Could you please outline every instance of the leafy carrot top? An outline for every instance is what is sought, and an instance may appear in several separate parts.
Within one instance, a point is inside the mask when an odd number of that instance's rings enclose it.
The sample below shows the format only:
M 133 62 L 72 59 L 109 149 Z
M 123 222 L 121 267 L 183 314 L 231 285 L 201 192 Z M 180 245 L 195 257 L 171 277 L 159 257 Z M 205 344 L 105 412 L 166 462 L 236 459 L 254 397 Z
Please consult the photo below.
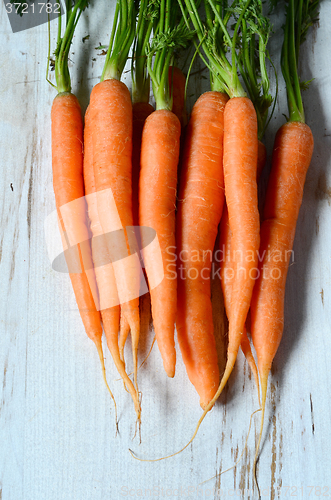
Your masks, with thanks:
M 304 123 L 305 119 L 301 93 L 302 89 L 306 88 L 310 82 L 301 82 L 298 73 L 298 67 L 299 51 L 301 43 L 305 40 L 308 28 L 318 19 L 317 11 L 319 0 L 289 0 L 286 10 L 286 20 L 284 28 L 284 39 L 281 57 L 281 66 L 286 85 L 289 114 L 288 121 L 298 121 Z
M 117 0 L 115 10 L 113 25 L 105 63 L 101 78 L 101 81 L 108 79 L 115 79 L 120 80 L 123 71 L 128 57 L 129 52 L 133 42 L 136 28 L 136 8 L 134 0 Z
M 71 45 L 75 29 L 82 12 L 88 7 L 89 1 L 87 0 L 79 0 L 75 3 L 71 0 L 66 0 L 65 4 L 66 8 L 66 21 L 64 34 L 61 38 L 62 26 L 62 16 L 58 16 L 58 25 L 57 46 L 54 53 L 55 57 L 55 70 L 56 88 L 59 93 L 71 91 L 71 81 L 68 66 L 68 58 L 70 46 Z
M 187 26 L 184 19 L 180 16 L 180 12 L 177 0 L 158 0 L 150 3 L 147 15 L 151 16 L 154 20 L 153 38 L 148 44 L 146 49 L 147 57 L 147 66 L 152 82 L 157 109 L 172 109 L 172 96 L 169 87 L 169 80 L 168 78 L 169 66 L 173 64 L 175 51 L 180 48 L 185 48 L 194 34 Z
M 184 4 L 190 15 L 190 19 L 195 29 L 204 54 L 200 54 L 210 71 L 211 85 L 212 90 L 226 92 L 230 98 L 245 96 L 246 92 L 239 79 L 238 72 L 242 76 L 245 86 L 256 109 L 259 127 L 259 136 L 262 137 L 267 122 L 268 110 L 273 100 L 269 92 L 270 85 L 266 67 L 266 60 L 268 56 L 266 48 L 271 31 L 269 20 L 262 13 L 262 0 L 234 0 L 229 6 L 227 0 L 204 0 L 205 16 L 203 21 L 197 0 L 178 0 L 187 24 L 189 20 L 184 11 Z M 235 23 L 230 25 L 230 21 Z

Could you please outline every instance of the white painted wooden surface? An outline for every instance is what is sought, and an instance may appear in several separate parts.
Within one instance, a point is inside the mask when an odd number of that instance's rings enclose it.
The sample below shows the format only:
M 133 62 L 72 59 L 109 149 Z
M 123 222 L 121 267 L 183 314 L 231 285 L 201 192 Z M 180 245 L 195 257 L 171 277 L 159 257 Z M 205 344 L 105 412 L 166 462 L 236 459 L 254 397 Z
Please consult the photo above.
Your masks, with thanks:
M 174 380 L 166 380 L 156 347 L 139 374 L 142 393 L 142 444 L 133 438 L 135 417 L 130 397 L 123 389 L 105 345 L 106 370 L 119 408 L 120 434 L 115 438 L 113 405 L 102 381 L 98 357 L 94 345 L 86 338 L 67 275 L 60 275 L 52 270 L 46 251 L 43 226 L 45 218 L 54 208 L 52 185 L 50 140 L 50 109 L 55 93 L 45 79 L 47 48 L 47 25 L 16 34 L 12 34 L 4 7 L 0 4 L 0 145 L 1 157 L 0 196 L 0 331 L 0 500 L 97 500 L 129 498 L 257 498 L 246 491 L 253 488 L 252 473 L 255 440 L 259 426 L 259 414 L 255 415 L 247 451 L 238 467 L 202 485 L 202 481 L 233 465 L 243 448 L 250 415 L 258 406 L 254 384 L 241 354 L 225 393 L 203 423 L 194 443 L 180 455 L 161 462 L 147 463 L 135 461 L 128 453 L 129 446 L 142 458 L 155 458 L 177 451 L 190 438 L 201 412 L 195 391 L 188 381 L 179 354 L 177 372 Z M 311 498 L 331 496 L 330 422 L 331 406 L 330 354 L 331 350 L 330 248 L 331 204 L 331 68 L 329 21 L 331 17 L 331 1 L 321 0 L 320 24 L 310 32 L 301 52 L 301 74 L 304 79 L 316 78 L 304 96 L 306 118 L 315 136 L 314 155 L 307 179 L 294 247 L 295 261 L 290 269 L 287 283 L 284 336 L 275 360 L 269 388 L 265 431 L 258 469 L 262 498 Z M 92 86 L 98 81 L 104 60 L 93 47 L 108 40 L 112 16 L 108 1 L 100 0 L 80 22 L 71 52 L 73 89 L 85 110 Z M 283 121 L 286 105 L 281 76 L 279 102 L 267 134 L 266 143 L 270 154 L 275 131 Z M 272 55 L 277 54 L 280 47 L 280 18 L 270 49 Z M 191 82 L 191 93 L 198 95 L 207 86 L 197 79 Z M 142 341 L 141 359 L 145 357 L 152 339 L 151 332 Z M 51 26 L 53 44 L 57 25 L 54 21 Z M 88 33 L 91 38 L 83 44 L 80 40 Z

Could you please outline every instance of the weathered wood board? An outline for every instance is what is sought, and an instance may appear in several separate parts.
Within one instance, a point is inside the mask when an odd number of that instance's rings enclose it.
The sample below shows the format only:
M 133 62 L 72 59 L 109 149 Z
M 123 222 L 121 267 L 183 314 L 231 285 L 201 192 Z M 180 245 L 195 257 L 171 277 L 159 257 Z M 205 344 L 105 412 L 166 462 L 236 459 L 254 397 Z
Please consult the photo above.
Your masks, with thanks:
M 255 440 L 259 429 L 259 413 L 254 416 L 246 452 L 238 467 L 206 483 L 202 482 L 233 465 L 244 447 L 250 415 L 258 406 L 254 382 L 241 354 L 225 393 L 203 423 L 194 443 L 180 455 L 160 462 L 138 462 L 129 455 L 128 448 L 132 448 L 140 458 L 155 458 L 177 451 L 190 438 L 201 413 L 197 395 L 188 380 L 179 353 L 177 373 L 173 380 L 167 380 L 156 346 L 139 374 L 142 393 L 142 443 L 134 439 L 135 419 L 131 397 L 124 391 L 105 345 L 106 370 L 119 408 L 120 432 L 115 438 L 114 408 L 103 383 L 97 353 L 93 344 L 85 335 L 67 275 L 53 272 L 46 250 L 43 221 L 55 209 L 51 170 L 50 110 L 55 91 L 45 80 L 48 42 L 47 24 L 13 34 L 2 2 L 0 8 L 0 149 L 1 153 L 0 210 L 0 500 L 96 500 L 128 498 L 258 498 L 252 476 Z M 284 336 L 275 360 L 269 390 L 265 428 L 258 470 L 262 499 L 331 497 L 330 421 L 331 407 L 330 355 L 331 351 L 331 73 L 330 29 L 331 1 L 321 0 L 319 23 L 309 34 L 302 48 L 300 70 L 304 80 L 314 79 L 304 97 L 306 116 L 315 136 L 315 150 L 307 178 L 294 246 L 294 259 L 287 280 Z M 104 59 L 95 48 L 109 39 L 114 1 L 98 0 L 80 21 L 70 55 L 73 89 L 85 110 L 91 89 L 100 76 Z M 279 99 L 265 139 L 270 156 L 275 132 L 284 119 L 287 105 L 281 76 Z M 190 84 L 189 107 L 202 91 L 208 88 L 208 82 L 195 75 Z M 270 46 L 271 56 L 279 57 L 282 18 L 276 21 L 275 34 Z M 141 361 L 147 353 L 154 334 L 148 330 L 148 318 L 142 343 Z M 51 22 L 53 48 L 56 34 L 56 21 Z M 125 80 L 129 85 L 131 73 L 125 73 Z M 266 185 L 267 171 L 261 183 Z M 82 43 L 87 33 L 91 37 Z

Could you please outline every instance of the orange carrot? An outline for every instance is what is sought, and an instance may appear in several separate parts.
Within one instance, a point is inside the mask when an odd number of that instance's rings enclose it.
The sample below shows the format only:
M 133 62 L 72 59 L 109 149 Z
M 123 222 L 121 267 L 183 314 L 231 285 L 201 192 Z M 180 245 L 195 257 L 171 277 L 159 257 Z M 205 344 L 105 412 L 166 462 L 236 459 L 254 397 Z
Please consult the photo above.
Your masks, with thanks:
M 140 271 L 139 259 L 134 246 L 135 239 L 133 230 L 131 182 L 132 166 L 131 156 L 132 152 L 132 108 L 130 95 L 126 85 L 115 79 L 102 81 L 93 88 L 90 99 L 90 115 L 92 134 L 93 162 L 95 185 L 98 194 L 97 201 L 99 219 L 104 234 L 118 230 L 118 235 L 115 247 L 106 237 L 107 244 L 114 270 L 121 307 L 121 311 L 131 329 L 135 380 L 137 384 L 137 355 L 139 335 L 139 293 Z
M 273 150 L 272 167 L 266 195 L 266 200 L 264 210 L 264 218 L 261 228 L 261 238 L 260 255 L 262 260 L 259 266 L 259 276 L 254 288 L 251 305 L 251 332 L 254 347 L 256 351 L 262 391 L 262 417 L 259 443 L 262 433 L 266 400 L 268 376 L 283 333 L 284 319 L 284 299 L 286 278 L 292 250 L 296 224 L 301 204 L 306 173 L 310 163 L 313 151 L 313 138 L 310 128 L 306 124 L 294 121 L 287 123 L 281 127 L 277 133 Z
M 220 227 L 220 249 L 222 257 L 220 267 L 221 282 L 226 312 L 227 316 L 230 317 L 231 297 L 231 293 L 235 272 L 234 251 L 231 245 L 231 231 L 229 221 L 227 206 L 225 204 Z M 243 332 L 241 343 L 241 348 L 252 370 L 259 393 L 259 382 L 257 369 L 245 328 Z M 257 172 L 256 177 L 258 182 L 266 161 L 266 149 L 264 145 L 261 141 L 258 141 L 258 153 Z
M 288 122 L 279 129 L 276 135 L 273 151 L 271 172 L 268 184 L 261 228 L 260 262 L 258 276 L 253 293 L 251 307 L 251 331 L 253 343 L 256 351 L 261 384 L 262 402 L 262 411 L 260 432 L 255 455 L 253 471 L 256 483 L 256 465 L 263 429 L 269 372 L 283 334 L 284 318 L 284 303 L 286 279 L 291 256 L 297 220 L 302 200 L 306 175 L 313 153 L 314 142 L 311 130 L 305 123 L 304 111 L 301 93 L 301 82 L 297 71 L 300 45 L 305 38 L 307 29 L 317 18 L 318 2 L 304 4 L 296 0 L 289 0 L 286 10 L 286 19 L 284 29 L 284 38 L 281 55 L 281 67 L 286 85 L 289 117 Z
M 83 166 L 83 127 L 81 109 L 77 99 L 71 92 L 71 84 L 68 63 L 69 49 L 77 22 L 86 5 L 82 0 L 78 0 L 72 10 L 67 13 L 66 20 L 66 26 L 63 38 L 61 38 L 61 23 L 59 26 L 55 59 L 55 71 L 56 85 L 51 84 L 57 89 L 58 93 L 53 102 L 51 114 L 52 126 L 52 156 L 53 184 L 60 231 L 63 243 L 71 281 L 79 311 L 88 337 L 95 343 L 100 359 L 104 381 L 114 402 L 116 423 L 117 425 L 116 405 L 113 395 L 107 383 L 105 369 L 102 346 L 102 330 L 100 313 L 97 308 L 98 304 L 98 294 L 89 242 L 89 232 L 84 199 Z M 75 239 L 77 244 L 71 243 Z
M 85 217 L 84 207 L 80 215 L 79 228 L 77 225 L 73 228 L 68 220 L 64 222 L 61 211 L 68 204 L 84 197 L 83 171 L 83 130 L 80 106 L 77 99 L 73 94 L 68 92 L 58 94 L 54 99 L 51 112 L 52 124 L 52 153 L 53 185 L 60 229 L 64 247 L 67 248 L 66 237 L 67 233 L 71 234 L 73 229 L 77 234 L 79 230 L 79 240 L 84 242 L 83 247 L 78 243 L 76 247 L 71 248 L 70 254 L 67 258 L 70 278 L 78 307 L 87 335 L 95 344 L 99 355 L 104 381 L 114 402 L 116 411 L 116 404 L 106 379 L 102 345 L 102 330 L 100 313 L 96 307 L 95 300 L 98 296 L 93 267 L 90 246 L 86 243 L 89 239 L 88 223 Z M 88 269 L 88 273 L 84 270 Z
M 229 97 L 220 92 L 205 92 L 195 103 L 187 129 L 186 134 L 180 183 L 176 229 L 177 251 L 178 296 L 177 329 L 179 345 L 189 378 L 200 396 L 200 404 L 204 408 L 214 396 L 219 383 L 219 371 L 213 327 L 210 281 L 212 254 L 223 207 L 224 198 L 223 159 L 223 123 L 224 107 Z
M 174 102 L 170 95 L 169 76 L 169 66 L 174 62 L 174 50 L 185 47 L 192 36 L 182 18 L 178 21 L 177 16 L 180 12 L 177 0 L 168 0 L 166 6 L 164 2 L 155 5 L 154 20 L 154 37 L 147 45 L 147 66 L 156 102 L 156 110 L 146 120 L 142 135 L 141 158 L 141 168 L 139 186 L 139 222 L 141 226 L 147 226 L 155 229 L 159 244 L 148 245 L 144 234 L 142 234 L 142 245 L 146 272 L 150 288 L 152 315 L 157 342 L 163 361 L 164 368 L 169 378 L 175 375 L 176 355 L 174 337 L 177 303 L 177 279 L 173 261 L 169 256 L 175 248 L 175 224 L 177 173 L 179 157 L 181 128 L 179 119 L 171 110 Z M 165 275 L 160 283 L 156 278 L 161 270 Z M 162 262 L 156 262 L 161 250 Z M 163 43 L 158 43 L 161 35 Z M 175 35 L 180 30 L 181 36 Z
M 229 216 L 229 223 L 232 235 L 231 243 L 235 256 L 234 275 L 231 293 L 231 302 L 229 316 L 229 338 L 226 367 L 219 387 L 214 397 L 206 407 L 205 412 L 210 409 L 222 391 L 233 369 L 241 342 L 253 290 L 259 245 L 259 217 L 257 205 L 257 189 L 256 176 L 258 147 L 256 114 L 252 103 L 246 96 L 229 99 L 225 107 L 224 116 L 224 154 L 223 158 L 225 193 Z
M 57 95 L 53 102 L 51 114 L 52 124 L 52 152 L 53 186 L 61 231 L 65 234 L 66 230 L 61 213 L 61 207 L 84 196 L 83 171 L 83 129 L 81 113 L 81 109 L 77 99 L 74 95 L 68 92 Z M 78 306 L 87 335 L 96 345 L 99 353 L 101 348 L 101 340 L 102 330 L 99 312 L 96 307 L 87 277 L 85 272 L 77 273 L 70 273 L 69 267 L 69 273 Z M 83 221 L 82 230 L 86 232 L 86 240 L 89 240 L 87 222 Z M 77 254 L 80 261 L 82 260 L 80 245 L 77 244 Z
M 139 186 L 140 164 L 141 143 L 143 127 L 146 119 L 154 110 L 153 106 L 146 102 L 138 102 L 133 104 L 132 142 L 132 203 L 133 223 L 135 227 L 139 226 Z M 130 330 L 130 327 L 124 315 L 121 315 L 121 322 L 119 342 L 119 347 L 121 359 L 124 360 L 124 346 Z
M 108 346 L 116 367 L 131 395 L 134 402 L 138 420 L 140 419 L 140 406 L 137 393 L 132 383 L 125 370 L 124 362 L 120 359 L 120 355 L 118 341 L 118 336 L 120 317 L 120 309 L 116 283 L 113 267 L 111 262 L 105 237 L 103 233 L 98 214 L 97 200 L 95 182 L 93 163 L 93 149 L 90 113 L 88 108 L 85 115 L 84 140 L 84 180 L 86 197 L 88 205 L 88 213 L 90 221 L 90 227 L 92 234 L 92 254 L 98 288 L 99 292 L 101 315 Z
M 169 249 L 175 249 L 175 215 L 176 201 L 177 169 L 179 154 L 180 124 L 179 120 L 170 110 L 157 110 L 146 119 L 142 137 L 141 158 L 141 168 L 139 186 L 139 222 L 141 226 L 147 226 L 152 228 L 156 231 L 162 254 L 164 277 L 161 283 L 157 287 L 150 286 L 153 322 L 158 346 L 161 353 L 165 370 L 169 377 L 173 377 L 175 373 L 176 356 L 174 338 L 174 331 L 177 303 L 177 285 L 176 274 L 172 268 L 172 262 L 169 258 Z M 149 283 L 153 283 L 155 257 L 153 248 L 145 248 L 144 241 L 144 235 L 142 235 L 142 244 L 146 271 Z

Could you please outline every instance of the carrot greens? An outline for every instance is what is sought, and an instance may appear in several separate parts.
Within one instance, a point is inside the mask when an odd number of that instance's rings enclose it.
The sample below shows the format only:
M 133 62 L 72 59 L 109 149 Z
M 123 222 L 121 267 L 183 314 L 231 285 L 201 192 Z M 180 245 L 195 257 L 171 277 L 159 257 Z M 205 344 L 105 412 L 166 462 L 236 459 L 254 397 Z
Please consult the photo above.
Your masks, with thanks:
M 178 0 L 185 18 L 183 6 L 185 5 L 190 15 L 190 19 L 197 33 L 199 41 L 204 53 L 200 55 L 210 71 L 211 89 L 226 92 L 230 98 L 245 96 L 246 92 L 239 79 L 238 72 L 242 76 L 245 86 L 257 112 L 260 139 L 262 137 L 267 124 L 268 110 L 273 100 L 269 92 L 270 84 L 266 65 L 266 61 L 269 57 L 266 47 L 271 33 L 271 26 L 268 18 L 262 14 L 262 0 L 234 0 L 229 6 L 227 1 L 218 2 L 214 0 L 204 0 L 205 12 L 205 21 L 201 19 L 195 0 Z M 233 18 L 235 22 L 233 26 L 228 26 Z
M 258 136 L 261 141 L 274 110 L 269 116 L 269 109 L 273 101 L 275 101 L 270 93 L 270 82 L 266 65 L 266 61 L 270 59 L 267 49 L 267 45 L 271 34 L 272 28 L 269 19 L 263 15 L 263 4 L 261 0 L 254 0 L 247 5 L 243 0 L 238 0 L 233 9 L 233 13 L 236 18 L 241 19 L 238 43 L 237 60 L 239 68 L 250 98 L 254 105 L 257 114 L 258 126 Z
M 286 10 L 286 20 L 284 28 L 284 39 L 281 56 L 281 67 L 286 86 L 289 114 L 288 121 L 297 121 L 305 123 L 305 119 L 301 93 L 303 88 L 307 88 L 308 82 L 301 82 L 298 73 L 298 62 L 300 45 L 305 40 L 307 31 L 312 24 L 318 20 L 317 11 L 319 0 L 289 0 Z
M 175 55 L 175 51 L 181 48 L 185 48 L 192 37 L 194 33 L 188 28 L 184 20 L 180 15 L 180 11 L 178 5 L 177 0 L 160 0 L 160 2 L 151 3 L 150 8 L 149 15 L 154 17 L 155 21 L 152 40 L 147 45 L 147 63 L 148 71 L 152 81 L 153 91 L 155 97 L 157 109 L 172 110 L 172 96 L 169 87 L 169 66 L 173 65 Z
M 136 9 L 134 0 L 117 0 L 115 11 L 113 24 L 110 41 L 102 74 L 101 81 L 108 79 L 115 79 L 120 80 L 122 74 L 134 39 L 136 24 Z
M 56 88 L 59 93 L 71 91 L 71 81 L 68 66 L 68 56 L 75 29 L 82 13 L 88 6 L 89 2 L 88 0 L 78 0 L 74 5 L 72 0 L 66 0 L 66 24 L 64 33 L 62 38 L 62 16 L 58 16 L 58 24 L 57 45 L 54 53 L 55 57 L 55 70 Z M 48 65 L 50 60 L 48 56 Z
M 186 7 L 191 21 L 196 31 L 201 47 L 205 53 L 202 57 L 210 72 L 212 90 L 225 92 L 231 97 L 245 96 L 246 94 L 239 80 L 237 69 L 235 52 L 237 35 L 236 30 L 232 39 L 230 35 L 227 26 L 231 15 L 225 2 L 220 3 L 210 0 L 204 0 L 206 18 L 204 24 L 201 18 L 195 0 L 178 0 L 184 17 L 187 23 L 189 22 L 184 10 L 184 4 Z M 231 52 L 231 62 L 228 61 L 227 54 L 230 48 Z
M 136 34 L 134 42 L 131 71 L 132 79 L 132 99 L 133 103 L 140 102 L 149 102 L 150 80 L 147 70 L 147 65 L 146 48 L 147 48 L 157 13 L 150 8 L 148 0 L 141 0 L 140 2 L 137 23 Z

